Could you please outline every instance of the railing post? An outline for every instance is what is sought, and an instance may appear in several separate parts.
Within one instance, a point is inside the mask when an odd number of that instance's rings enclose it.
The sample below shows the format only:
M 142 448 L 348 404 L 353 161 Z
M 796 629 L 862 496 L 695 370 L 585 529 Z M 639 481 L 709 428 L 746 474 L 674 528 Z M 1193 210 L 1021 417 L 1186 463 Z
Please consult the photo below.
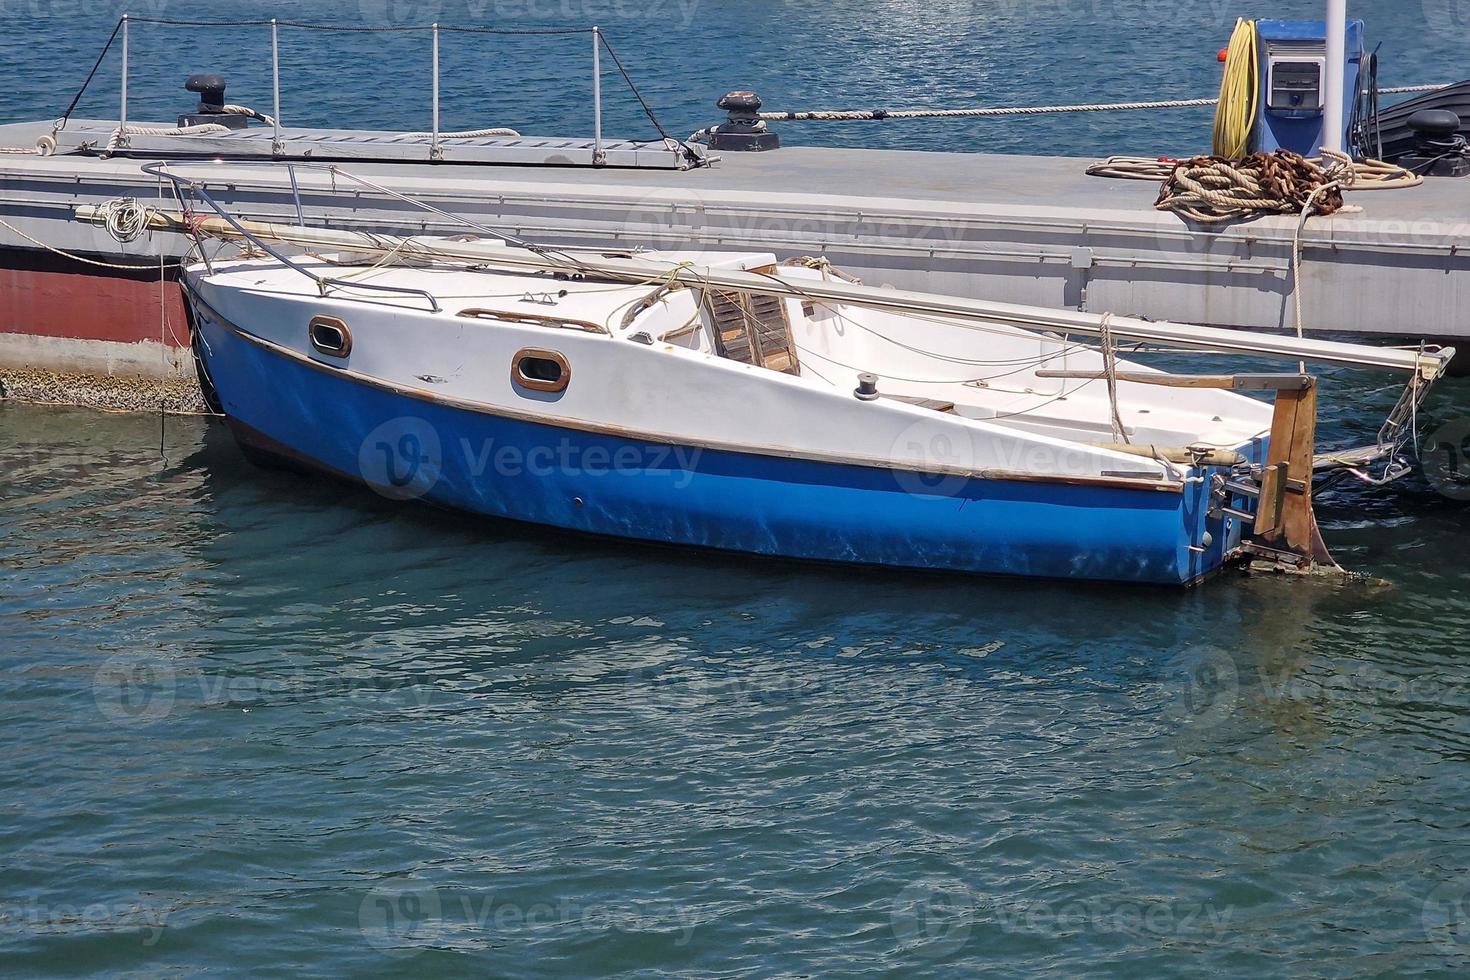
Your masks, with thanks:
M 283 149 L 282 133 L 281 86 L 278 19 L 272 18 L 271 22 L 272 40 L 273 84 L 275 129 L 273 143 L 273 153 L 281 153 Z
M 125 13 L 122 17 L 122 58 L 121 81 L 120 112 L 119 128 L 122 133 L 122 140 L 126 142 L 126 129 L 128 121 L 129 60 L 130 32 L 130 16 Z
M 440 140 L 440 27 L 436 22 L 432 27 L 433 48 L 432 65 L 433 78 L 432 139 L 430 159 L 435 160 L 440 159 L 441 155 Z
M 299 183 L 297 178 L 296 167 L 295 163 L 288 163 L 287 168 L 297 215 L 299 227 L 305 228 L 306 224 L 304 216 L 304 210 L 300 194 Z
M 595 26 L 591 29 L 593 49 L 593 88 L 594 110 L 594 143 L 593 164 L 600 167 L 605 161 L 605 154 L 602 147 L 602 113 L 600 51 L 601 40 L 600 27 Z

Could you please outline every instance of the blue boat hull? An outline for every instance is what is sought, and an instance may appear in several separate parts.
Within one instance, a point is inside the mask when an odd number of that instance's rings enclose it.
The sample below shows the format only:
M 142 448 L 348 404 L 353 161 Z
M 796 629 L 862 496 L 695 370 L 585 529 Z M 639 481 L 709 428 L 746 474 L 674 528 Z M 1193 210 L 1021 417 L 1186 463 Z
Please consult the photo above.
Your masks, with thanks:
M 986 574 L 1178 585 L 1194 583 L 1220 569 L 1233 545 L 1222 520 L 1209 518 L 1206 484 L 1189 484 L 1181 492 L 1082 482 L 946 477 L 872 467 L 666 444 L 489 414 L 388 389 L 278 353 L 195 309 L 207 371 L 231 426 L 242 442 L 372 486 L 388 496 L 425 501 L 478 514 L 602 535 L 788 558 Z

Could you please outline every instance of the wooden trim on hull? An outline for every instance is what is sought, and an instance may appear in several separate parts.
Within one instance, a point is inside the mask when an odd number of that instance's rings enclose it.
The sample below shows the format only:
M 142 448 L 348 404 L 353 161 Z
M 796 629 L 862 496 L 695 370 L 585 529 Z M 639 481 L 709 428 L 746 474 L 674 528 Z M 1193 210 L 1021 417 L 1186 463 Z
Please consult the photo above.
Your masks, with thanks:
M 1127 477 L 1069 477 L 989 469 L 978 470 L 956 467 L 929 467 L 921 469 L 892 460 L 869 457 L 852 457 L 807 450 L 690 439 L 666 433 L 640 432 L 613 425 L 522 411 L 505 406 L 494 406 L 400 385 L 344 367 L 325 365 L 299 352 L 249 332 L 225 318 L 195 290 L 184 285 L 189 300 L 203 308 L 210 319 L 247 342 L 314 371 L 342 376 L 358 383 L 413 400 L 484 415 L 602 435 L 633 439 L 654 444 L 919 474 L 923 476 L 958 477 L 1004 482 L 1036 483 L 1182 494 L 1183 483 Z

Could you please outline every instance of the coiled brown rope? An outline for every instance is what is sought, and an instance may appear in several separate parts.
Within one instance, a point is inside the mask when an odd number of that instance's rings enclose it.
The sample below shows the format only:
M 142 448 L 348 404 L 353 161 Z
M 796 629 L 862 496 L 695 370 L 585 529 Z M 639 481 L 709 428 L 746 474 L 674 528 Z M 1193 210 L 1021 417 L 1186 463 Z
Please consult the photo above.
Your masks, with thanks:
M 1257 152 L 1238 162 L 1215 156 L 1202 156 L 1174 163 L 1166 175 L 1154 207 L 1173 212 L 1198 223 L 1212 224 L 1269 214 L 1301 214 L 1309 210 L 1314 214 L 1328 215 L 1356 209 L 1344 204 L 1343 191 L 1350 189 L 1383 189 L 1414 186 L 1423 182 L 1421 177 L 1374 159 L 1356 163 L 1346 155 L 1326 150 L 1317 161 L 1283 149 L 1269 153 Z M 1114 160 L 1094 169 L 1115 176 L 1128 167 Z M 1161 166 L 1155 162 L 1149 169 Z

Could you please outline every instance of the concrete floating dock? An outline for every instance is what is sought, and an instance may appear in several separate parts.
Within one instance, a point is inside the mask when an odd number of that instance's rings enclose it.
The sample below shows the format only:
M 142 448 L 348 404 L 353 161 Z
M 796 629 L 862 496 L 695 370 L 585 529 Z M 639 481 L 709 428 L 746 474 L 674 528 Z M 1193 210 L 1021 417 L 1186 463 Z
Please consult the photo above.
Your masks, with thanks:
M 1277 215 L 1219 229 L 1198 229 L 1153 208 L 1156 184 L 1085 176 L 1085 159 L 855 149 L 786 148 L 764 153 L 726 153 L 711 166 L 687 170 L 352 161 L 343 168 L 515 236 L 547 243 L 774 251 L 781 256 L 821 255 L 872 283 L 1037 305 L 1260 329 L 1292 327 L 1294 312 L 1291 259 L 1298 218 Z M 176 262 L 188 243 L 165 235 L 120 246 L 104 230 L 74 222 L 75 207 L 126 197 L 157 203 L 161 182 L 142 172 L 143 159 L 0 155 L 0 250 L 0 364 L 108 374 L 173 374 L 193 372 L 175 286 L 159 287 L 159 253 Z M 1307 330 L 1464 339 L 1470 330 L 1470 182 L 1432 178 L 1418 188 L 1349 192 L 1361 212 L 1310 218 L 1301 236 L 1304 318 Z M 463 234 L 464 228 L 317 171 L 299 171 L 301 202 L 309 222 L 326 227 L 405 234 Z M 285 167 L 222 164 L 206 169 L 220 201 L 242 217 L 295 222 L 296 206 Z M 50 122 L 0 126 L 0 146 L 28 147 L 52 128 Z M 76 120 L 77 127 L 103 127 L 104 122 Z M 394 136 L 363 131 L 364 141 Z M 114 270 L 87 261 L 135 266 Z

